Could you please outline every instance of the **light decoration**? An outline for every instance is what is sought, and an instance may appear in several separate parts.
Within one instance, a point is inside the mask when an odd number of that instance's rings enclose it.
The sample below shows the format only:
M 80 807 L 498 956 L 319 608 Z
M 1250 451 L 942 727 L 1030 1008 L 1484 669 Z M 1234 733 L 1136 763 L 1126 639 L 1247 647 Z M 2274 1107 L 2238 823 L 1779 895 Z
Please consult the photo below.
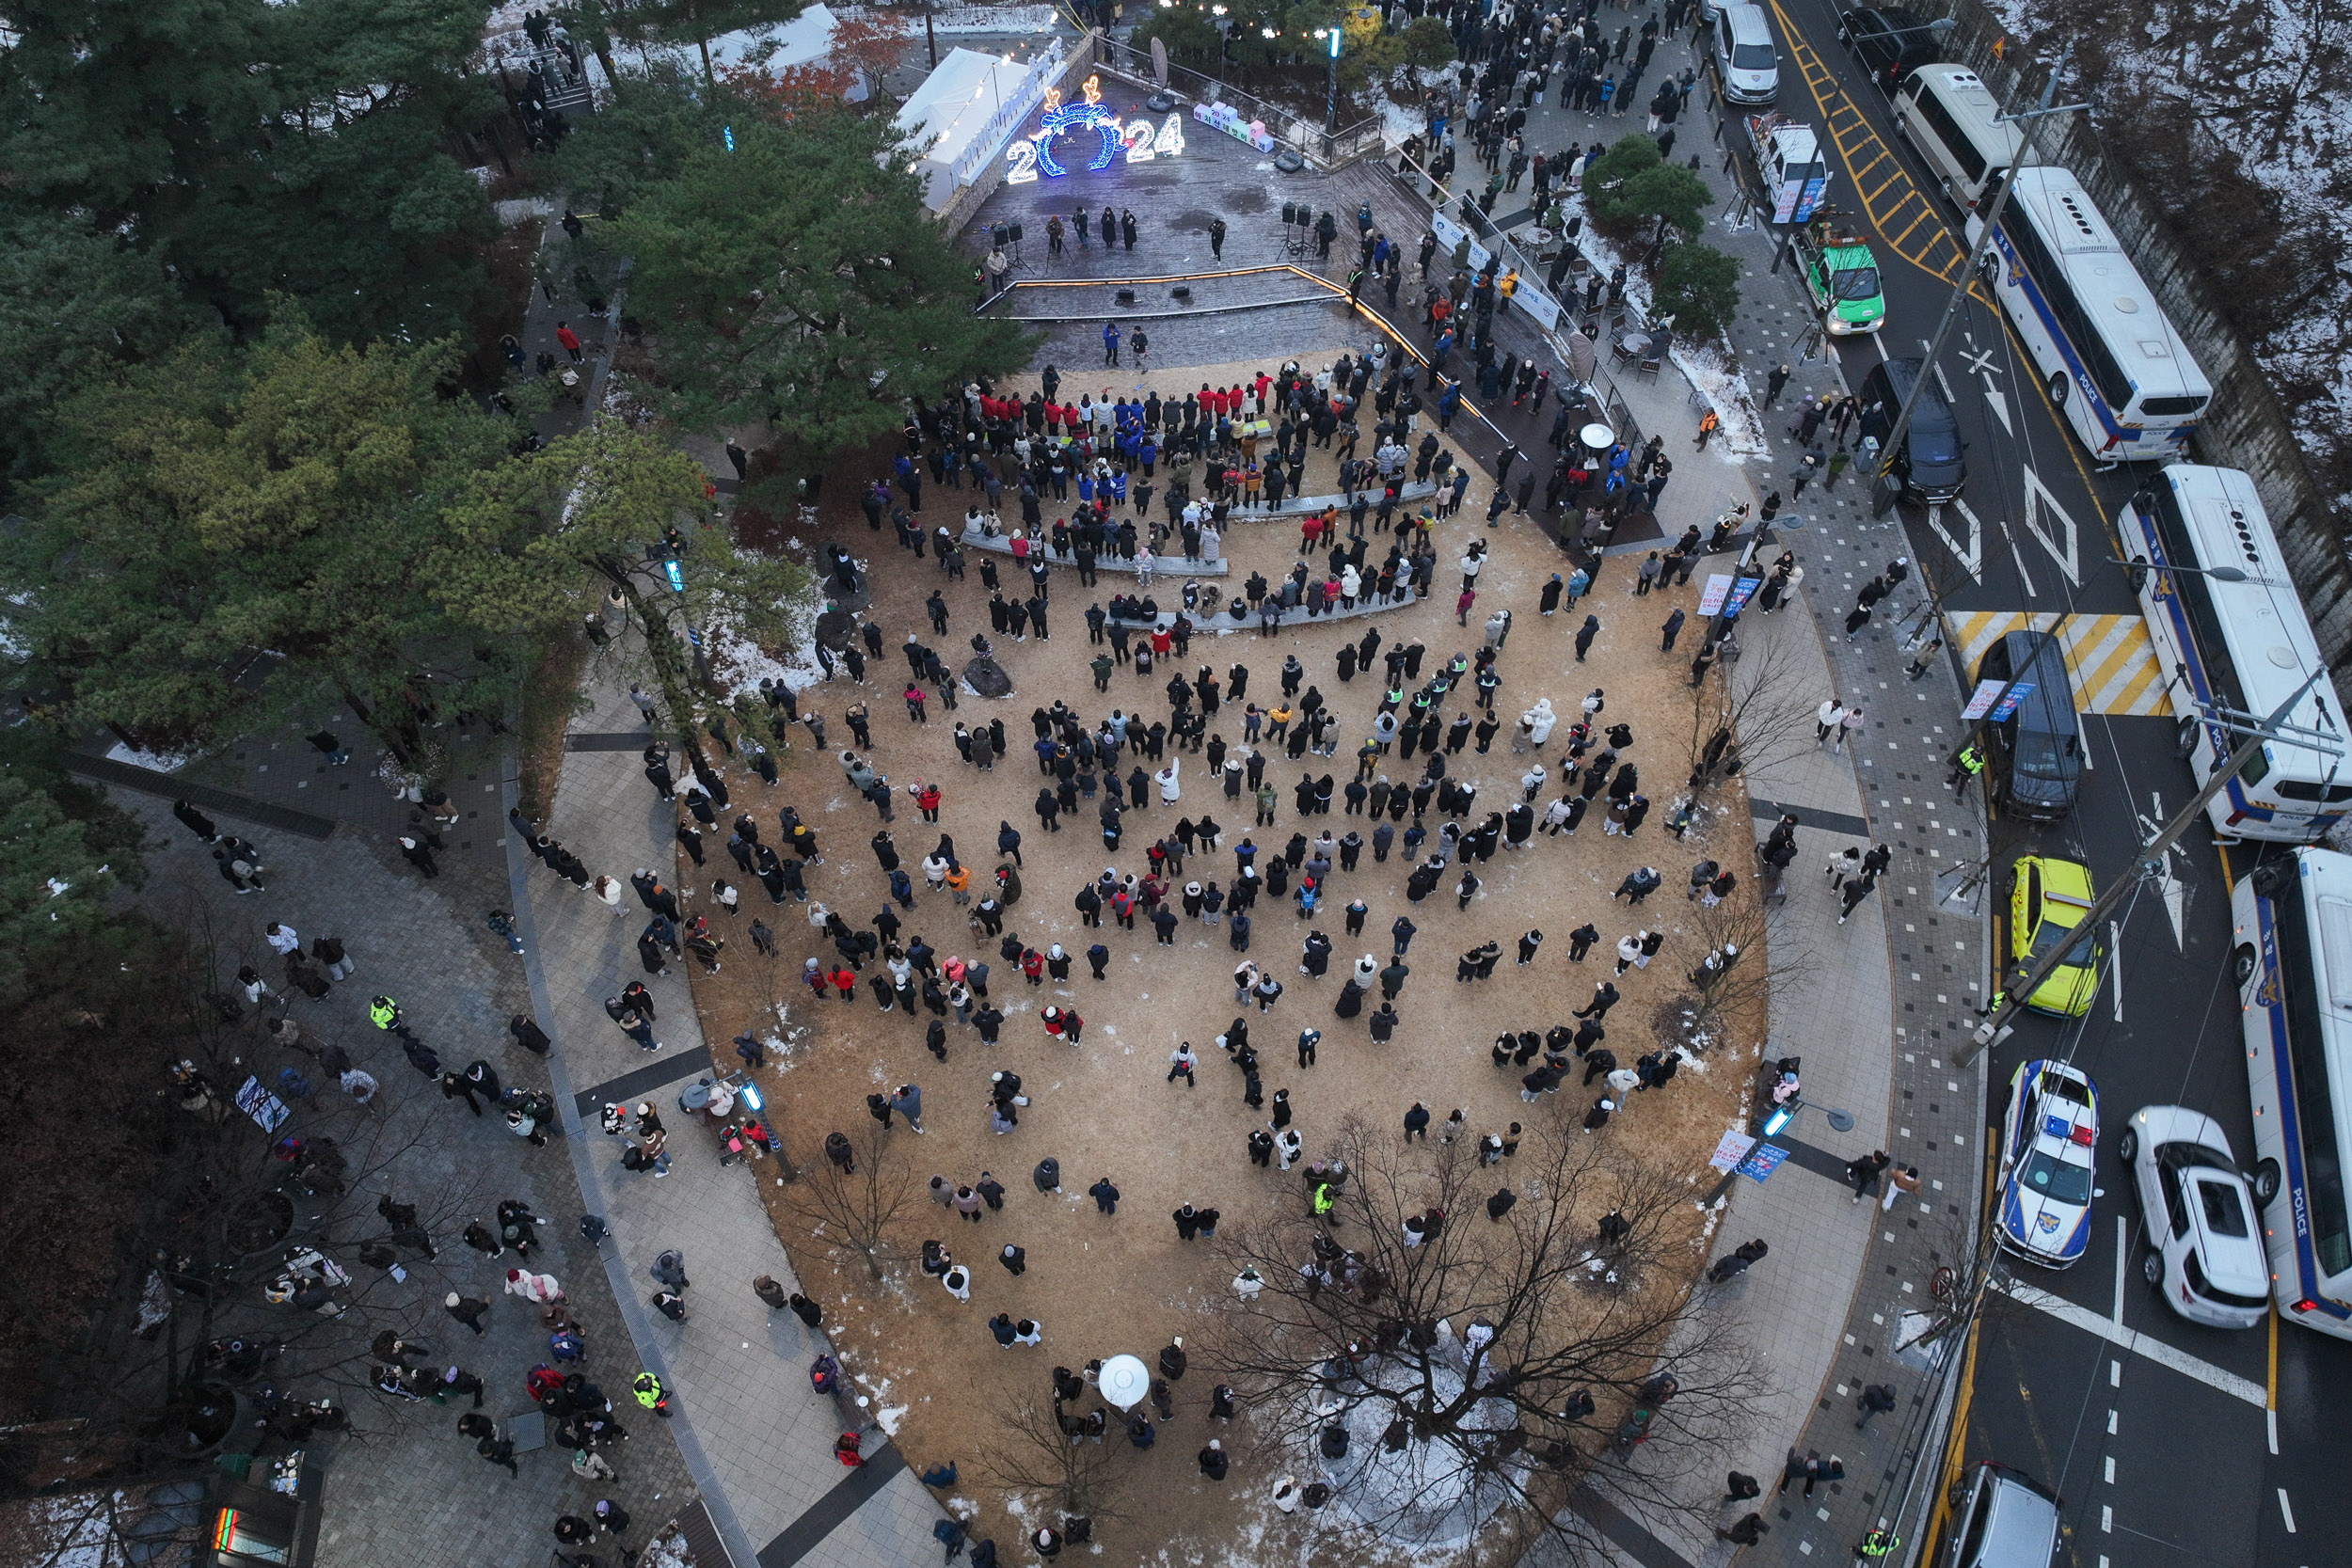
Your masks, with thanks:
M 1102 103 L 1099 76 L 1090 74 L 1082 86 L 1083 102 L 1064 104 L 1058 88 L 1047 90 L 1036 132 L 1008 148 L 1007 183 L 1033 182 L 1041 175 L 1061 179 L 1069 170 L 1054 156 L 1053 144 L 1064 131 L 1092 129 L 1099 136 L 1099 147 L 1087 167 L 1100 171 L 1118 159 L 1123 148 L 1127 163 L 1141 163 L 1180 154 L 1185 146 L 1179 114 L 1171 112 L 1156 133 L 1146 116 L 1127 123 Z

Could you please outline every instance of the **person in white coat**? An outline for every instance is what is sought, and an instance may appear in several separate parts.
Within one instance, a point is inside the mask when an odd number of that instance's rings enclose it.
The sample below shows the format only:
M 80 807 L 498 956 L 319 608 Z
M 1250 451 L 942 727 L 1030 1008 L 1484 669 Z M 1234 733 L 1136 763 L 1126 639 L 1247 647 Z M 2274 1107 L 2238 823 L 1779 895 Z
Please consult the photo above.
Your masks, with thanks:
M 1181 800 L 1180 774 L 1181 759 L 1171 758 L 1155 775 L 1162 802 L 1166 804 L 1174 804 Z

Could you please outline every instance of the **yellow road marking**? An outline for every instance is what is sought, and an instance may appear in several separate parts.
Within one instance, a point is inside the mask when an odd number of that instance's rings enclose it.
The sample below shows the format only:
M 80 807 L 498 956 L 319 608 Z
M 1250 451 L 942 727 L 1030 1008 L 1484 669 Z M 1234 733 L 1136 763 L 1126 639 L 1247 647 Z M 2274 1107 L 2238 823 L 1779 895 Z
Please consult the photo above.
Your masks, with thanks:
M 1838 89 L 1823 57 L 1809 45 L 1781 6 L 1773 0 L 1772 8 L 1789 47 L 1866 216 L 1883 236 L 1902 234 L 1886 242 L 1899 257 L 1947 283 L 1957 277 L 1966 253 L 1941 217 L 1915 246 L 1907 245 L 1908 238 L 1925 219 L 1938 215 L 1863 113 Z M 1863 177 L 1883 161 L 1894 164 L 1896 177 L 1866 193 Z M 1906 211 L 1916 203 L 1916 214 Z
M 2170 710 L 2161 668 L 2141 616 L 2077 614 L 2069 619 L 2058 639 L 2070 673 L 2078 711 L 2121 716 L 2166 716 Z M 1947 638 L 1962 651 L 1963 663 L 1972 669 L 1992 643 L 2013 630 L 2045 630 L 2059 621 L 2056 613 L 1975 610 L 1947 612 Z

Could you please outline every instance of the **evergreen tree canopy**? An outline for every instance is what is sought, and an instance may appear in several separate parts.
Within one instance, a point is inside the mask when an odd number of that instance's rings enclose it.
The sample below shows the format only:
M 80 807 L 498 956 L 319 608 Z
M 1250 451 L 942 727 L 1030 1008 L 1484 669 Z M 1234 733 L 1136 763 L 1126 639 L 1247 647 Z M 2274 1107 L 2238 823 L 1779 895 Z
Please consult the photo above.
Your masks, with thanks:
M 328 681 L 399 751 L 415 743 L 414 709 L 427 700 L 455 710 L 501 707 L 515 653 L 501 640 L 476 651 L 438 610 L 421 568 L 438 528 L 438 510 L 472 472 L 499 462 L 515 433 L 513 423 L 438 391 L 456 360 L 454 346 L 337 348 L 280 300 L 264 335 L 245 347 L 206 337 L 78 395 L 62 416 L 58 472 L 44 483 L 28 528 L 0 546 L 0 578 L 15 600 L 10 629 L 32 652 L 37 673 L 77 719 L 119 723 L 154 747 L 203 747 L 267 722 L 284 704 Z
M 712 434 L 774 424 L 788 473 L 809 472 L 837 450 L 858 446 L 899 426 L 907 399 L 1016 365 L 1026 354 L 1020 327 L 997 318 L 973 316 L 974 270 L 921 203 L 918 185 L 887 119 L 828 110 L 801 113 L 787 124 L 731 100 L 702 114 L 646 106 L 634 110 L 640 141 L 632 149 L 614 136 L 604 145 L 624 166 L 612 171 L 618 219 L 599 231 L 599 242 L 634 259 L 628 309 L 657 334 L 662 383 L 652 390 L 663 412 L 690 430 Z M 733 126 L 736 147 L 730 153 L 718 135 L 722 122 Z
M 690 681 L 676 639 L 659 634 L 675 610 L 698 638 L 729 631 L 769 647 L 789 645 L 794 602 L 808 585 L 807 573 L 793 562 L 738 549 L 723 529 L 707 525 L 706 477 L 698 464 L 656 433 L 600 417 L 580 433 L 475 474 L 445 509 L 443 540 L 431 555 L 425 574 L 453 614 L 485 633 L 566 632 L 611 590 L 624 594 L 654 635 L 645 640 L 655 672 L 680 712 Z M 645 546 L 665 541 L 684 586 L 674 591 L 646 571 Z
M 480 303 L 492 214 L 480 186 L 451 154 L 450 137 L 485 122 L 501 106 L 494 78 L 465 71 L 480 45 L 488 0 L 307 0 L 284 6 L 255 0 L 10 0 L 7 23 L 13 36 L 0 75 L 0 218 L 9 252 L 56 237 L 58 223 L 151 258 L 195 308 L 217 311 L 234 331 L 257 325 L 275 293 L 298 298 L 318 330 L 338 342 L 383 336 L 415 343 L 456 332 Z M 75 302 L 85 312 L 120 306 L 135 333 L 146 307 L 101 290 Z M 0 382 L 20 383 L 14 356 L 0 364 Z

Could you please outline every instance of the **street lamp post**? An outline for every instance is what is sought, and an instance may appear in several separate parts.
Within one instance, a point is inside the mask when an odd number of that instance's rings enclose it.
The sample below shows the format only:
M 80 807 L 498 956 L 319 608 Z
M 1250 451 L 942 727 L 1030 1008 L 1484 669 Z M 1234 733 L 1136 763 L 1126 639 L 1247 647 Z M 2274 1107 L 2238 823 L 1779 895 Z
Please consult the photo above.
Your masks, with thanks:
M 1336 23 L 1327 30 L 1327 113 L 1326 129 L 1327 137 L 1336 135 L 1336 71 L 1342 45 L 1343 30 Z

